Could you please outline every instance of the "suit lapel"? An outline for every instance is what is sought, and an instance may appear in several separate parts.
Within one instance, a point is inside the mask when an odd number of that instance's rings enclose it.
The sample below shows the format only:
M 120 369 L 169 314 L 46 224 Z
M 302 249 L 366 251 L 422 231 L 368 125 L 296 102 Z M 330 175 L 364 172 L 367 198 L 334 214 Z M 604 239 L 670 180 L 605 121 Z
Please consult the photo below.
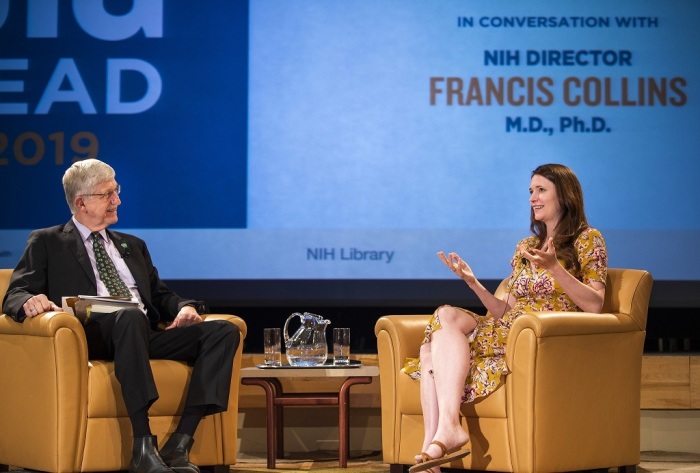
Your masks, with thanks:
M 94 273 L 88 254 L 81 236 L 72 219 L 63 228 L 62 236 L 69 251 L 75 255 L 86 275 L 96 289 L 96 281 Z

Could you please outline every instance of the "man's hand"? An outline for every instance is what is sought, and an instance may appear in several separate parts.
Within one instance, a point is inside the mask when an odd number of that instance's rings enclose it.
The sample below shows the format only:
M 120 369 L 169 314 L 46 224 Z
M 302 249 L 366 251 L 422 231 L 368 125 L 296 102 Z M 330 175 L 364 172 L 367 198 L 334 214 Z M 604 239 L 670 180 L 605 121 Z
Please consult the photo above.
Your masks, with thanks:
M 31 318 L 39 315 L 47 311 L 61 311 L 62 309 L 47 298 L 47 296 L 43 294 L 39 294 L 29 298 L 22 307 L 25 313 L 26 317 Z
M 174 328 L 179 327 L 200 323 L 203 321 L 201 317 L 192 306 L 183 306 L 173 321 L 166 329 L 167 330 Z

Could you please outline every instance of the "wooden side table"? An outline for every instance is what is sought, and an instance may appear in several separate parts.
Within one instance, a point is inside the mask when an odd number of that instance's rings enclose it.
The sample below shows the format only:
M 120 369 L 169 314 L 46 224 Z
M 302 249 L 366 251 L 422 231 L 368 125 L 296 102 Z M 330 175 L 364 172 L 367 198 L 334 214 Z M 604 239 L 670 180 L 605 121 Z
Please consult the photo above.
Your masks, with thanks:
M 241 384 L 246 385 L 256 385 L 262 387 L 266 394 L 267 463 L 267 469 L 275 469 L 276 458 L 282 458 L 284 453 L 283 438 L 284 429 L 283 406 L 320 406 L 337 405 L 339 409 L 339 468 L 346 468 L 349 452 L 349 435 L 350 389 L 355 384 L 371 384 L 372 378 L 379 375 L 378 366 L 363 366 L 342 368 L 325 365 L 321 367 L 298 368 L 294 367 L 268 368 L 249 367 L 241 369 Z M 280 379 L 288 377 L 325 378 L 323 377 L 346 378 L 338 392 L 306 393 L 284 393 Z

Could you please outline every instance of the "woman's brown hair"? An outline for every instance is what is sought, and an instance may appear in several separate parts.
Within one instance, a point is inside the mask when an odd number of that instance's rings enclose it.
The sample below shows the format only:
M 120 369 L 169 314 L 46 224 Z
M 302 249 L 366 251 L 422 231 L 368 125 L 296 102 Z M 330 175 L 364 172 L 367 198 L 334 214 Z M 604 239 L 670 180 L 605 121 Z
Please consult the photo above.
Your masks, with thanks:
M 552 182 L 555 186 L 562 214 L 555 230 L 551 229 L 555 234 L 553 241 L 557 257 L 563 261 L 566 269 L 574 269 L 577 276 L 581 270 L 578 260 L 578 255 L 573 244 L 582 231 L 589 227 L 585 215 L 582 189 L 579 180 L 570 168 L 560 164 L 546 164 L 539 166 L 532 172 L 532 176 L 539 175 Z M 546 225 L 542 222 L 535 220 L 533 211 L 531 208 L 530 225 L 531 232 L 538 238 L 538 248 L 543 248 L 548 237 Z

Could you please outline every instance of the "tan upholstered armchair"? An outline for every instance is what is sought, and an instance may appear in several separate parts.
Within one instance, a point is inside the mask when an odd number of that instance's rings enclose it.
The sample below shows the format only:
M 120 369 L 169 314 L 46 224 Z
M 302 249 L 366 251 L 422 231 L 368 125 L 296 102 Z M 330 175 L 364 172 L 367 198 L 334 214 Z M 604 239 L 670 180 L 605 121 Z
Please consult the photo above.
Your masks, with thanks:
M 608 274 L 603 314 L 552 312 L 524 314 L 516 320 L 509 336 L 506 358 L 510 372 L 503 386 L 491 395 L 475 403 L 462 405 L 463 424 L 470 434 L 472 454 L 447 466 L 466 469 L 511 472 L 559 472 L 614 467 L 624 470 L 640 462 L 640 389 L 641 367 L 649 298 L 653 281 L 648 271 L 610 268 Z M 417 357 L 425 326 L 430 315 L 396 315 L 379 318 L 375 328 L 378 344 L 381 390 L 383 458 L 393 472 L 400 472 L 403 466 L 412 464 L 422 445 L 423 423 L 419 394 L 419 383 L 401 372 L 406 357 Z M 503 282 L 499 288 L 501 295 L 505 288 Z
M 17 323 L 5 315 L 0 315 L 0 439 L 0 471 L 11 465 L 39 471 L 63 472 L 127 470 L 131 456 L 131 426 L 111 362 L 88 360 L 84 329 L 76 317 L 63 312 L 48 312 L 38 317 Z M 228 315 L 208 315 L 206 319 L 225 319 L 237 325 L 241 333 L 241 342 L 235 357 L 228 412 L 204 417 L 197 430 L 190 460 L 197 464 L 228 472 L 228 465 L 236 463 L 237 445 L 237 418 L 242 345 L 246 334 L 246 324 L 241 318 Z M 152 366 L 160 397 L 150 409 L 151 427 L 162 447 L 168 433 L 175 430 L 184 401 L 185 389 L 189 381 L 190 369 L 186 363 L 153 359 Z M 0 301 L 4 297 L 12 270 L 0 270 Z

